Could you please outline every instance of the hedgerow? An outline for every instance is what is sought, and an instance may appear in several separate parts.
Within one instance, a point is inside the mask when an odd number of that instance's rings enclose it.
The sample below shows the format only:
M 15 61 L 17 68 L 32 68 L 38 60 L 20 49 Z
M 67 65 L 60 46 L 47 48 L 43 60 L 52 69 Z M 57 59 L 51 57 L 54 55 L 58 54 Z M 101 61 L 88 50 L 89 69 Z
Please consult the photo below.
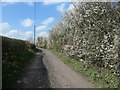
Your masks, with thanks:
M 103 71 L 107 71 L 107 70 L 117 76 L 120 83 L 120 2 L 88 2 L 84 3 L 78 2 L 80 3 L 73 3 L 71 4 L 75 7 L 71 10 L 68 10 L 62 18 L 62 20 L 53 27 L 50 33 L 49 46 L 50 48 L 58 51 L 83 63 L 84 64 L 86 63 L 92 67 L 94 67 L 102 74 L 100 75 L 105 75 L 107 76 L 104 76 L 105 83 L 106 82 L 113 84 L 114 82 L 109 81 L 112 77 L 107 74 L 103 74 Z
M 35 48 L 34 44 L 32 44 L 26 41 L 14 39 L 9 38 L 1 36 L 2 40 L 2 87 L 5 88 L 10 88 L 11 86 L 15 81 L 19 75 L 21 71 L 22 70 L 25 63 L 28 60 L 35 54 L 32 52 Z

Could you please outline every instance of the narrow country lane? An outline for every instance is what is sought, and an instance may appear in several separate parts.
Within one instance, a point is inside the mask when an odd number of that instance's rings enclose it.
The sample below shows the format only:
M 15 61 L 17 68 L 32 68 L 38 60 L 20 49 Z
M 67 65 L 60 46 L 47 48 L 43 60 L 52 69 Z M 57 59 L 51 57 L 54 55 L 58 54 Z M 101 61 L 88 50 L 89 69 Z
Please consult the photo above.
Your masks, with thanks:
M 20 77 L 15 83 L 13 86 L 13 88 L 94 88 L 94 86 L 90 83 L 82 76 L 78 74 L 74 71 L 71 69 L 66 65 L 58 58 L 51 53 L 50 51 L 43 49 L 42 50 L 42 51 L 37 52 L 33 59 L 32 59 L 26 64 L 25 68 L 20 76 Z
M 0 24 L 0 46 L 1 74 L 0 81 L 1 79 L 0 88 L 3 89 L 35 89 L 39 88 L 52 89 L 57 89 L 61 88 L 72 89 L 96 89 L 98 90 L 104 88 L 115 88 L 118 90 L 120 90 L 120 0 L 89 0 L 89 2 L 84 0 L 22 0 L 0 0 L 1 21 Z
M 51 82 L 51 86 L 57 88 L 94 88 L 94 86 L 86 80 L 83 76 L 79 75 L 74 71 L 71 69 L 66 65 L 58 58 L 51 53 L 51 52 L 47 50 L 43 50 L 44 55 L 42 56 L 44 57 L 43 60 L 48 71 L 50 80 Z

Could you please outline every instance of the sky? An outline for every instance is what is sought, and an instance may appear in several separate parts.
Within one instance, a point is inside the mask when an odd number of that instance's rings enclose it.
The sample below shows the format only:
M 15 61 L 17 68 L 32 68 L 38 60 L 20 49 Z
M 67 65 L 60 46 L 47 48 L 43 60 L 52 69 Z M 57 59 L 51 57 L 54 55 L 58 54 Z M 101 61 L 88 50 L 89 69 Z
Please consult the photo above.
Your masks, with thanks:
M 35 2 L 4 2 L 0 3 L 0 10 L 2 17 L 0 21 L 0 35 L 18 39 L 27 40 L 33 37 L 34 27 L 35 24 L 36 26 L 36 38 L 40 36 L 48 37 L 49 36 L 49 32 L 52 27 L 58 22 L 61 20 L 61 16 L 64 15 L 65 11 L 71 9 L 73 7 L 70 2 L 45 2 L 46 0 L 42 1 L 44 2 L 36 2 L 36 5 L 35 5 Z M 35 17 L 35 7 L 36 6 L 36 20 Z
M 32 2 L 33 0 L 2 0 L 2 2 L 0 2 L 0 15 L 3 17 L 0 17 L 0 35 L 18 39 L 27 40 L 34 36 L 34 25 L 36 25 L 36 39 L 41 36 L 43 37 L 47 37 L 49 36 L 49 32 L 54 25 L 61 20 L 61 16 L 64 15 L 66 10 L 70 10 L 75 7 L 70 3 L 70 0 L 44 0 L 37 2 Z M 35 5 L 36 7 L 36 20 L 35 17 Z M 22 1 L 24 2 L 19 2 Z M 36 5 L 34 4 L 36 3 Z M 37 0 L 34 0 L 35 1 Z

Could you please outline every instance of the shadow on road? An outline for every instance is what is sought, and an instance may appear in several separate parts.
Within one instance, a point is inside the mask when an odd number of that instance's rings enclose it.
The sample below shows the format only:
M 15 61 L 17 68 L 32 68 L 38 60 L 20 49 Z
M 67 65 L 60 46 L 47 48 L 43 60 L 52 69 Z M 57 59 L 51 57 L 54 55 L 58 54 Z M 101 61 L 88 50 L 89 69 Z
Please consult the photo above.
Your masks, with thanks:
M 43 55 L 42 50 L 38 50 L 38 52 L 36 52 L 36 54 L 33 59 L 32 59 L 28 62 L 26 64 L 24 68 L 22 73 L 19 78 L 12 87 L 13 88 L 50 88 L 50 82 L 48 77 L 48 73 L 46 68 L 43 62 Z

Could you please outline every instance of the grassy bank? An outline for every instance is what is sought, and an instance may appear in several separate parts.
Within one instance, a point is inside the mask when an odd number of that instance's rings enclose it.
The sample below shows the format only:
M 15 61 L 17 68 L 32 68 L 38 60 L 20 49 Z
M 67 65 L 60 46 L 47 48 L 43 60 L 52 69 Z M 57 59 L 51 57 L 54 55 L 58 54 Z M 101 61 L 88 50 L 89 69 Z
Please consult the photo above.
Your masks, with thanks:
M 2 75 L 2 87 L 4 88 L 11 87 L 11 86 L 15 81 L 21 72 L 27 61 L 31 59 L 34 55 L 35 54 L 34 51 L 27 51 L 29 52 L 22 53 L 16 56 L 17 55 L 12 55 L 11 58 L 12 61 L 11 61 L 5 65 L 3 66 Z
M 110 71 L 105 70 L 100 72 L 94 67 L 92 67 L 88 65 L 86 65 L 79 61 L 75 60 L 60 53 L 53 50 L 50 50 L 52 53 L 58 57 L 66 64 L 74 70 L 79 73 L 86 77 L 88 81 L 92 82 L 96 87 L 105 88 L 118 88 L 118 81 L 117 76 L 113 75 L 115 74 L 108 72 Z
M 35 45 L 26 41 L 21 40 L 17 39 L 10 38 L 6 37 L 0 36 L 1 39 L 2 37 L 2 87 L 4 88 L 8 88 L 12 85 L 19 75 L 23 68 L 26 62 L 32 58 L 34 54 L 35 50 Z

